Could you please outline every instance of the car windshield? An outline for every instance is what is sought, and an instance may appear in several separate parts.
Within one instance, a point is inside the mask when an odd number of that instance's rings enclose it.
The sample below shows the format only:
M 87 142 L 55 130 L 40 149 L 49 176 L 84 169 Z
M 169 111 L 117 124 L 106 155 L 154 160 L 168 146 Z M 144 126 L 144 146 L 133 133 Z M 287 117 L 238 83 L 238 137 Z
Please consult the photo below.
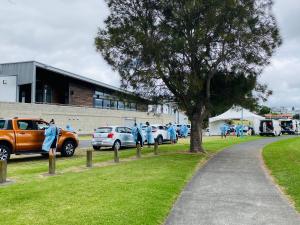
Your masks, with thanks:
M 292 121 L 282 121 L 281 123 L 282 127 L 292 127 L 293 123 Z
M 99 127 L 101 128 L 97 128 L 95 132 L 98 133 L 109 133 L 113 130 L 112 129 L 111 127 Z
M 4 129 L 5 127 L 5 120 L 0 120 L 0 129 Z

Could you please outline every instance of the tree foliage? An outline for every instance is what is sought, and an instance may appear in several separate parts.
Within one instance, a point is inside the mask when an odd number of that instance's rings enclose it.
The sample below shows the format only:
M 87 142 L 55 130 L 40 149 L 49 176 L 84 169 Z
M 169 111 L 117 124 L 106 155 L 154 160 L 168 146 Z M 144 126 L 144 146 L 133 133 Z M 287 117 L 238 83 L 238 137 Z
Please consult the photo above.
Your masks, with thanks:
M 158 101 L 164 99 L 175 101 L 181 110 L 185 111 L 192 123 L 191 151 L 201 150 L 201 127 L 203 119 L 211 112 L 232 103 L 257 102 L 257 98 L 265 98 L 269 93 L 264 85 L 257 84 L 257 78 L 269 61 L 275 49 L 280 45 L 281 41 L 278 29 L 271 8 L 273 4 L 271 0 L 226 0 L 220 1 L 210 0 L 106 0 L 111 13 L 105 21 L 106 27 L 100 28 L 95 41 L 97 49 L 111 66 L 120 73 L 123 87 L 130 89 L 147 98 Z M 252 93 L 255 88 L 258 94 Z
M 270 108 L 266 106 L 259 106 L 258 109 L 258 114 L 262 116 L 266 115 L 267 114 L 271 113 L 271 108 Z

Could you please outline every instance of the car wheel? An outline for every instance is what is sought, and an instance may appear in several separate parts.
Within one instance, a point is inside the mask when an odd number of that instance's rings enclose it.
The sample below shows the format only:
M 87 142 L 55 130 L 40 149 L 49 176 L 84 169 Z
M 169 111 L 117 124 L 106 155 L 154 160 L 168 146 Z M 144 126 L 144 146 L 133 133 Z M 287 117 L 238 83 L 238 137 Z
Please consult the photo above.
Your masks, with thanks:
M 163 144 L 163 140 L 162 136 L 159 136 L 157 139 L 158 145 L 159 145 Z
M 102 148 L 99 146 L 93 146 L 93 149 L 96 150 L 100 150 Z
M 62 156 L 69 157 L 74 155 L 75 151 L 75 145 L 73 141 L 69 140 L 65 142 L 64 142 L 61 152 Z
M 113 150 L 120 150 L 121 146 L 121 142 L 118 140 L 116 140 L 113 145 Z
M 10 153 L 11 151 L 9 147 L 5 145 L 1 144 L 0 147 L 0 160 L 9 160 L 10 158 Z

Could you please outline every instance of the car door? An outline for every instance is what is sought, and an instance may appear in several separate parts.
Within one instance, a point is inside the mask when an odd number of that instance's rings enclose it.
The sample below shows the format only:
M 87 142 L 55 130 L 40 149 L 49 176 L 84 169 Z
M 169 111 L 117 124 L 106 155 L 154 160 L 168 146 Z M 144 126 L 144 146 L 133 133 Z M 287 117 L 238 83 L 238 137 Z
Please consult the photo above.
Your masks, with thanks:
M 128 146 L 135 146 L 136 144 L 133 136 L 131 132 L 131 128 L 127 127 L 125 128 L 128 138 Z
M 33 151 L 40 150 L 39 146 L 40 132 L 39 132 L 36 124 L 35 121 L 31 120 L 18 120 L 17 123 L 17 130 L 15 131 L 16 137 L 16 147 L 17 151 Z
M 123 146 L 127 146 L 128 139 L 127 134 L 125 128 L 126 127 L 117 127 L 116 130 L 118 137 L 118 138 L 121 142 L 122 147 Z
M 37 144 L 37 149 L 42 149 L 42 147 L 45 137 L 44 132 L 45 134 L 45 128 L 46 130 L 49 126 L 50 125 L 46 122 L 42 120 L 38 120 L 33 122 L 36 124 L 37 130 L 37 140 L 36 138 Z

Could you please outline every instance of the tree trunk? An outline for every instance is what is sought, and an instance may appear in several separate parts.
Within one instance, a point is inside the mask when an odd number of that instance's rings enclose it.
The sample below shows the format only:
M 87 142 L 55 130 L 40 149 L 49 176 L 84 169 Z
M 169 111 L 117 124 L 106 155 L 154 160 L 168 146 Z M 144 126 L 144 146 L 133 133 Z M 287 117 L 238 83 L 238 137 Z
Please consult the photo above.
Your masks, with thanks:
M 203 117 L 201 114 L 201 112 L 200 112 L 192 115 L 190 121 L 191 119 L 191 124 L 190 143 L 190 152 L 200 152 L 204 153 L 205 152 L 202 146 L 202 131 L 203 121 Z

